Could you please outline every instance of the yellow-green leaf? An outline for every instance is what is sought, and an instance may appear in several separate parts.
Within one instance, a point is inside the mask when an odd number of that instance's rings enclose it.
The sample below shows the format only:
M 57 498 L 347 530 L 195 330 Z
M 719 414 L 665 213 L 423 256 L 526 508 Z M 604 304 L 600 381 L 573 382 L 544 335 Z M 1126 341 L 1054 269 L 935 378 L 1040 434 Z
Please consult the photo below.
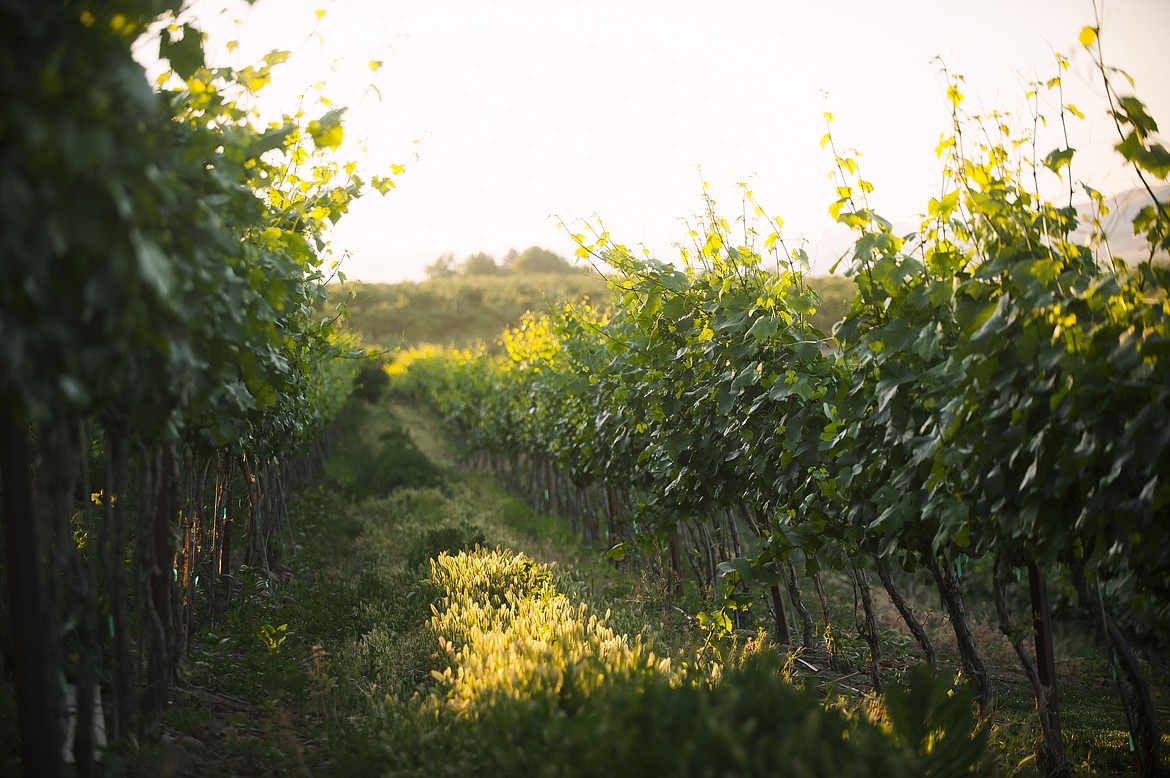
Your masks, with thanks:
M 1081 43 L 1085 48 L 1089 48 L 1095 41 L 1097 37 L 1097 28 L 1090 26 L 1085 26 L 1079 34 L 1079 39 Z
M 1061 168 L 1070 165 L 1076 149 L 1070 148 L 1056 149 L 1049 153 L 1043 160 L 1043 165 L 1059 175 Z
M 181 26 L 182 37 L 176 39 L 169 31 L 159 37 L 159 57 L 167 60 L 177 75 L 185 81 L 189 81 L 198 69 L 204 67 L 204 55 L 201 31 L 188 24 Z
M 308 130 L 316 148 L 323 148 L 336 149 L 343 140 L 343 130 L 340 119 L 345 109 L 337 109 L 328 112 L 318 120 L 311 121 L 308 126 Z

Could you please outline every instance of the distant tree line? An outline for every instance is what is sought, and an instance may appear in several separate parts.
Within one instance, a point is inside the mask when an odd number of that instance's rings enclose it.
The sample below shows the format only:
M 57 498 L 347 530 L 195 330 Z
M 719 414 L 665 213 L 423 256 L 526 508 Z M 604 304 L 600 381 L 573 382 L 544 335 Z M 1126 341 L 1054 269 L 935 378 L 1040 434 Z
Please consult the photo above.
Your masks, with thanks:
M 480 252 L 470 255 L 461 263 L 457 262 L 453 253 L 448 252 L 441 255 L 431 264 L 425 267 L 428 279 L 437 279 L 474 276 L 498 276 L 512 274 L 552 273 L 557 274 L 578 273 L 579 269 L 559 254 L 537 246 L 533 246 L 521 252 L 510 249 L 499 264 L 493 256 L 484 252 Z

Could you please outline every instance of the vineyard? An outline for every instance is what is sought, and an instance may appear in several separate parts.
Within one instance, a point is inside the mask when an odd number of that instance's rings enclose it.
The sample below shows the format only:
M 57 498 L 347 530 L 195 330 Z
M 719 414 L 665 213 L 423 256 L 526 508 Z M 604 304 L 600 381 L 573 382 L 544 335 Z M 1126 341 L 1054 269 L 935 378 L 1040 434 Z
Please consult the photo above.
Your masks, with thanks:
M 854 296 L 838 322 L 828 325 L 804 254 L 744 186 L 741 220 L 729 221 L 710 196 L 675 263 L 636 253 L 597 225 L 575 235 L 579 258 L 596 266 L 589 298 L 529 313 L 492 347 L 400 346 L 380 365 L 366 354 L 326 284 L 342 280 L 329 251 L 330 230 L 360 195 L 391 190 L 400 167 L 366 178 L 340 156 L 344 111 L 308 100 L 278 120 L 261 121 L 254 102 L 287 52 L 236 70 L 206 63 L 199 30 L 180 20 L 181 3 L 123 2 L 0 5 L 0 219 L 0 489 L 5 573 L 0 611 L 0 770 L 29 776 L 146 774 L 529 775 L 907 775 L 1165 773 L 1170 585 L 1170 202 L 1170 156 L 1141 100 L 1118 91 L 1093 26 L 1080 36 L 1105 85 L 1119 157 L 1149 197 L 1132 224 L 1149 251 L 1116 258 L 1102 230 L 1107 198 L 1074 177 L 1075 149 L 1045 150 L 999 116 L 968 115 L 957 77 L 948 82 L 954 128 L 938 147 L 943 179 L 916 232 L 900 236 L 868 203 L 874 188 L 828 127 L 824 140 L 838 179 L 830 214 L 857 234 L 843 265 Z M 1074 121 L 1058 77 L 1034 86 L 1032 125 Z M 170 68 L 152 85 L 131 48 L 158 21 L 158 54 Z M 406 339 L 397 308 L 385 332 Z M 448 284 L 460 306 L 473 286 Z
M 363 191 L 391 186 L 389 179 L 362 180 L 332 155 L 342 138 L 339 111 L 293 115 L 259 126 L 249 102 L 284 56 L 279 51 L 245 70 L 206 67 L 199 30 L 174 23 L 161 32 L 159 51 L 172 70 L 153 87 L 130 49 L 156 17 L 173 18 L 165 3 L 4 3 L 0 77 L 3 225 L 0 300 L 0 468 L 7 591 L 3 606 L 5 699 L 14 701 L 24 775 L 60 776 L 65 752 L 79 775 L 92 775 L 100 746 L 129 743 L 169 700 L 194 630 L 232 603 L 244 568 L 265 579 L 282 566 L 290 500 L 319 478 L 335 416 L 348 397 L 356 369 L 350 346 L 315 315 L 329 270 L 324 250 L 326 230 Z M 66 705 L 76 713 L 71 748 L 65 748 Z
M 1170 246 L 1170 209 L 1151 189 L 1170 174 L 1170 155 L 1150 139 L 1157 127 L 1137 99 L 1111 93 L 1121 152 L 1151 195 L 1133 227 L 1148 238 L 1149 254 L 1130 263 L 1111 256 L 1100 234 L 1074 242 L 1076 194 L 1091 197 L 1099 220 L 1107 208 L 1100 193 L 1071 179 L 1072 148 L 1041 156 L 1002 122 L 965 114 L 957 79 L 949 85 L 955 129 L 939 146 L 945 181 L 917 233 L 900 237 L 866 202 L 873 185 L 860 177 L 855 158 L 837 153 L 838 197 L 830 212 L 858 234 L 847 271 L 858 289 L 849 312 L 829 335 L 808 323 L 817 305 L 802 252 L 788 251 L 776 225 L 745 189 L 744 200 L 757 216 L 733 227 L 707 198 L 706 217 L 677 265 L 637 256 L 603 231 L 577 235 L 581 255 L 609 268 L 613 308 L 566 305 L 505 332 L 503 357 L 475 351 L 420 349 L 403 353 L 389 368 L 396 393 L 432 405 L 451 426 L 472 465 L 496 476 L 539 508 L 565 515 L 586 544 L 604 544 L 611 559 L 644 566 L 680 596 L 693 591 L 706 606 L 697 619 L 714 640 L 731 638 L 768 613 L 775 644 L 825 653 L 834 668 L 843 625 L 831 616 L 822 581 L 840 574 L 850 578 L 864 614 L 855 628 L 867 643 L 870 688 L 884 690 L 883 640 L 873 605 L 879 591 L 893 603 L 927 666 L 937 665 L 937 649 L 897 582 L 924 575 L 933 584 L 951 627 L 963 678 L 974 687 L 984 717 L 994 713 L 997 691 L 974 630 L 964 590 L 977 586 L 990 594 L 998 627 L 1011 643 L 1035 696 L 1042 769 L 1066 772 L 1053 645 L 1052 588 L 1086 628 L 1094 629 L 1117 681 L 1136 765 L 1146 775 L 1162 770 L 1162 737 L 1146 660 L 1168 637 L 1167 474 L 1170 470 L 1167 268 L 1154 260 Z M 1041 174 L 1067 182 L 1067 202 L 1054 205 L 1036 191 Z M 822 618 L 814 619 L 804 599 L 814 590 Z M 1093 52 L 1097 33 L 1086 27 L 1081 42 Z M 1061 122 L 1078 112 L 1058 101 Z M 1060 90 L 1059 77 L 1036 89 Z

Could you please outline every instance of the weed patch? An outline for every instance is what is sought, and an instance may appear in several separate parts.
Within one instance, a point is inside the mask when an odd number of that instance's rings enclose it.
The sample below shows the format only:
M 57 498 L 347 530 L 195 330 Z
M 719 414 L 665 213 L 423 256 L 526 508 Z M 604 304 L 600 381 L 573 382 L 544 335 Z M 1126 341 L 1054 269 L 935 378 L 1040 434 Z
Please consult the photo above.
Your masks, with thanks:
M 383 717 L 387 767 L 396 775 L 461 775 L 472 774 L 558 776 L 774 774 L 778 766 L 794 774 L 859 776 L 905 774 L 990 774 L 996 767 L 986 748 L 987 731 L 974 724 L 971 694 L 921 672 L 913 673 L 904 692 L 884 712 L 884 726 L 823 703 L 820 692 L 788 683 L 774 655 L 761 651 L 713 676 L 697 665 L 657 658 L 640 640 L 613 632 L 606 620 L 557 591 L 553 571 L 513 551 L 480 549 L 469 553 L 443 554 L 431 562 L 431 581 L 441 596 L 427 627 L 440 641 L 448 666 L 432 673 L 437 682 L 428 690 Z M 937 729 L 954 733 L 939 740 Z

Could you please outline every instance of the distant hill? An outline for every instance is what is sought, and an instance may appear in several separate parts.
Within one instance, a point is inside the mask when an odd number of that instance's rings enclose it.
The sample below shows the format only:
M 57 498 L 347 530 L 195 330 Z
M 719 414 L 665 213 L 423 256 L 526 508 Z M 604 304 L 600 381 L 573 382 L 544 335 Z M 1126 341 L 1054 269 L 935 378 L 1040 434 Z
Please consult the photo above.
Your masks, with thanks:
M 1140 209 L 1152 203 L 1149 192 L 1143 187 L 1137 187 L 1105 199 L 1111 212 L 1101 222 L 1108 239 L 1109 249 L 1112 255 L 1130 262 L 1138 261 L 1148 257 L 1148 245 L 1143 237 L 1134 236 L 1132 222 Z M 1081 240 L 1087 239 L 1089 232 L 1088 224 L 1090 209 L 1087 203 L 1077 205 L 1082 225 L 1074 234 L 1074 238 Z M 1163 184 L 1152 187 L 1154 194 L 1161 203 L 1170 202 L 1170 184 Z M 1170 258 L 1164 252 L 1155 256 L 1164 260 Z
M 330 286 L 332 302 L 351 296 L 349 327 L 361 333 L 364 344 L 385 349 L 429 342 L 463 347 L 478 343 L 493 346 L 504 329 L 517 323 L 527 311 L 543 311 L 560 300 L 590 299 L 604 309 L 612 298 L 603 277 L 594 272 L 576 269 L 563 261 L 553 264 L 558 272 L 516 272 L 509 263 L 500 267 L 489 257 L 476 255 L 467 261 L 478 260 L 492 272 L 477 273 L 456 264 L 453 258 L 437 263 L 433 270 L 448 274 L 425 281 L 390 284 L 359 283 Z M 1133 235 L 1132 222 L 1138 211 L 1152 201 L 1144 188 L 1135 188 L 1106 199 L 1111 211 L 1103 221 L 1111 253 L 1133 263 L 1149 255 L 1145 241 Z M 809 278 L 821 301 L 811 323 L 826 333 L 831 333 L 834 324 L 844 316 L 854 295 L 853 281 L 839 276 Z M 535 246 L 512 260 L 532 254 L 531 266 L 544 268 L 548 263 Z M 1162 202 L 1170 201 L 1170 184 L 1154 187 L 1155 196 Z M 1088 223 L 1088 204 L 1078 206 L 1082 224 Z M 1086 226 L 1074 233 L 1074 239 L 1084 240 L 1089 233 Z
M 611 298 L 605 279 L 595 273 L 574 273 L 475 275 L 390 284 L 356 283 L 330 286 L 331 304 L 349 297 L 350 328 L 360 333 L 366 347 L 389 349 L 399 346 L 433 343 L 463 347 L 481 343 L 492 347 L 504 329 L 519 322 L 525 312 L 546 310 L 558 301 L 588 298 L 604 309 Z M 821 303 L 812 323 L 827 334 L 846 311 L 855 291 L 850 279 L 835 276 L 808 279 L 821 296 Z
M 463 347 L 481 343 L 492 345 L 506 327 L 517 323 L 527 311 L 543 311 L 563 298 L 575 301 L 588 297 L 603 303 L 610 299 L 605 280 L 595 273 L 510 273 L 506 275 L 471 275 L 392 284 L 357 283 L 330 286 L 331 303 L 349 297 L 350 327 L 361 333 L 364 344 L 389 349 L 397 346 L 433 343 Z

